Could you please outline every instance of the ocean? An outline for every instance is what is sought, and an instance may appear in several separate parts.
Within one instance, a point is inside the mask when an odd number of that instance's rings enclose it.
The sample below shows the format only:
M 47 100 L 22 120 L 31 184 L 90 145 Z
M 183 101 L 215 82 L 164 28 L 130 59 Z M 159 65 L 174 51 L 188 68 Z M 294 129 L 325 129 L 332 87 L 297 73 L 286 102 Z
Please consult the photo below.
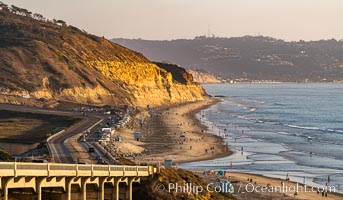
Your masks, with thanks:
M 216 170 L 223 170 L 239 172 L 245 172 L 279 178 L 285 178 L 288 173 L 291 180 L 313 186 L 324 186 L 328 184 L 335 186 L 336 192 L 343 193 L 343 84 L 206 84 L 204 87 L 210 95 L 223 95 L 220 102 L 197 114 L 197 118 L 208 127 L 209 132 L 223 137 L 224 144 L 227 144 L 234 155 L 213 160 L 179 164 L 179 167 L 187 169 Z

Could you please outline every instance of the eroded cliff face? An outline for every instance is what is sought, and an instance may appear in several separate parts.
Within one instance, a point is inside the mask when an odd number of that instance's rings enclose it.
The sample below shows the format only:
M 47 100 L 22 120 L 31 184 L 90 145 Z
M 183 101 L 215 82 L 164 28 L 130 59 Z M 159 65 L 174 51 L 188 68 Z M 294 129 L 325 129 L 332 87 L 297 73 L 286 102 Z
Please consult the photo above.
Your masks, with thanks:
M 126 62 L 96 61 L 90 61 L 88 64 L 108 78 L 114 81 L 116 80 L 120 80 L 124 82 L 128 92 L 133 95 L 135 105 L 143 107 L 147 105 L 156 106 L 179 103 L 190 101 L 202 100 L 204 95 L 206 94 L 204 90 L 200 85 L 190 82 L 187 84 L 183 84 L 178 82 L 173 79 L 173 74 L 154 64 L 147 62 L 142 63 Z M 179 74 L 174 73 L 176 77 Z
M 185 74 L 182 68 L 177 68 L 170 70 L 162 68 L 151 62 L 142 55 L 102 38 L 82 32 L 74 27 L 62 26 L 42 20 L 38 20 L 8 12 L 0 9 L 0 102 L 13 103 L 26 103 L 41 106 L 57 106 L 56 102 L 67 101 L 85 104 L 102 105 L 120 105 L 124 104 L 145 107 L 146 105 L 155 106 L 203 99 L 205 92 L 202 87 L 192 81 L 180 82 L 180 74 L 191 79 L 191 74 Z

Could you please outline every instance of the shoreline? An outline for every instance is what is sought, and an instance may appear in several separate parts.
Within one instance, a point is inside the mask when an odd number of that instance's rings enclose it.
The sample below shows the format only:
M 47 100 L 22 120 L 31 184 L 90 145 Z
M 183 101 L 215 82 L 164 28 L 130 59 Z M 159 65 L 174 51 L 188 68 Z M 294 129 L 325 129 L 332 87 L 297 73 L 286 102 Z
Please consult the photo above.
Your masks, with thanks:
M 116 133 L 122 137 L 124 142 L 115 142 L 116 149 L 130 148 L 130 151 L 126 151 L 127 157 L 137 164 L 143 163 L 150 164 L 156 164 L 163 163 L 165 158 L 171 158 L 174 164 L 206 160 L 210 160 L 231 155 L 233 153 L 228 150 L 221 137 L 214 135 L 207 131 L 207 127 L 198 120 L 195 115 L 205 109 L 219 102 L 219 99 L 207 97 L 204 100 L 157 108 L 153 110 L 153 115 L 149 117 L 148 112 L 141 114 L 145 119 L 141 128 L 137 122 L 130 128 L 122 128 Z M 141 132 L 141 137 L 140 141 L 135 141 L 132 134 L 136 131 Z M 142 116 L 137 116 L 133 121 L 137 121 Z
M 247 177 L 251 178 L 254 180 L 263 184 L 257 184 L 260 186 L 265 186 L 270 183 L 274 183 L 270 185 L 275 187 L 279 186 L 275 183 L 281 183 L 279 182 L 284 181 L 280 178 L 277 178 L 266 175 L 263 175 L 246 172 L 241 172 L 237 171 L 231 172 L 228 169 L 228 177 L 230 177 L 235 181 L 239 181 L 239 182 L 244 184 L 248 184 Z M 286 193 L 279 192 L 279 194 L 275 194 L 275 196 L 272 194 L 265 194 L 266 199 L 271 197 L 269 196 L 277 197 L 277 195 L 281 194 L 286 195 L 291 198 L 298 199 L 313 199 L 324 198 L 330 200 L 342 199 L 343 200 L 343 194 L 336 191 L 334 192 L 329 192 L 327 197 L 322 197 L 322 195 L 315 192 L 300 192 L 296 195 L 290 192 Z M 309 188 L 311 188 L 311 183 L 310 185 L 304 184 L 298 181 L 294 181 L 290 180 L 289 182 L 289 186 L 295 186 L 299 185 L 299 187 L 304 187 L 305 185 Z M 203 159 L 206 160 L 213 160 L 221 157 L 214 157 L 211 159 Z M 189 170 L 194 172 L 199 173 L 200 170 Z M 184 163 L 195 162 L 193 161 L 188 161 L 186 162 L 182 162 Z M 205 178 L 203 174 L 198 174 L 202 177 Z M 234 153 L 230 152 L 232 153 L 226 156 L 230 156 Z M 257 198 L 260 196 L 255 196 L 252 198 Z M 201 125 L 207 128 L 209 128 L 202 124 Z M 220 100 L 219 100 L 215 103 L 219 103 Z M 205 109 L 209 107 L 209 106 L 205 108 L 203 109 Z M 216 136 L 220 138 L 222 137 Z M 212 134 L 214 133 L 209 133 Z M 201 161 L 203 160 L 198 160 Z

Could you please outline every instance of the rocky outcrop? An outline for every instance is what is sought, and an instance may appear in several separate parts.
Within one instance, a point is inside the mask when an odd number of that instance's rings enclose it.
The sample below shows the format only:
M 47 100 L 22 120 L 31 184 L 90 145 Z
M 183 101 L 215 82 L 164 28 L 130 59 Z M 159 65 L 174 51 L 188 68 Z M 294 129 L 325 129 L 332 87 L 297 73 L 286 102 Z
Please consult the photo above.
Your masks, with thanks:
M 181 82 L 175 79 L 181 69 L 167 70 L 158 66 L 147 59 L 141 54 L 111 42 L 103 38 L 88 34 L 72 26 L 52 22 L 43 18 L 34 19 L 30 13 L 21 14 L 10 9 L 0 9 L 0 102 L 13 103 L 20 103 L 24 102 L 39 105 L 47 104 L 55 106 L 58 101 L 67 101 L 86 104 L 104 105 L 102 104 L 117 105 L 125 104 L 139 106 L 157 106 L 169 103 L 179 103 L 187 101 L 193 101 L 202 99 L 205 92 L 201 86 L 194 83 L 186 77 L 187 82 Z
M 197 70 L 188 70 L 189 73 L 192 74 L 193 78 L 194 78 L 194 82 L 200 83 L 204 84 L 202 83 L 221 83 L 222 81 L 218 79 L 213 75 L 207 72 L 202 70 L 203 71 Z
M 172 74 L 174 80 L 178 82 L 178 83 L 187 84 L 192 84 L 193 82 L 193 78 L 192 74 L 188 73 L 185 69 L 177 65 L 168 63 L 155 62 L 155 64 L 164 69 Z

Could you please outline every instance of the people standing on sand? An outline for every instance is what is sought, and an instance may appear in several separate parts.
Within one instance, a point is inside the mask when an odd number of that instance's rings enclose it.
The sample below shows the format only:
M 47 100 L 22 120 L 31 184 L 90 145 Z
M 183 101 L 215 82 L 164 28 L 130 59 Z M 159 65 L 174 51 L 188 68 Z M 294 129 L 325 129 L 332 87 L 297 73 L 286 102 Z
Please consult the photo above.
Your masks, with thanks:
M 288 182 L 289 180 L 289 176 L 287 172 L 285 181 Z

